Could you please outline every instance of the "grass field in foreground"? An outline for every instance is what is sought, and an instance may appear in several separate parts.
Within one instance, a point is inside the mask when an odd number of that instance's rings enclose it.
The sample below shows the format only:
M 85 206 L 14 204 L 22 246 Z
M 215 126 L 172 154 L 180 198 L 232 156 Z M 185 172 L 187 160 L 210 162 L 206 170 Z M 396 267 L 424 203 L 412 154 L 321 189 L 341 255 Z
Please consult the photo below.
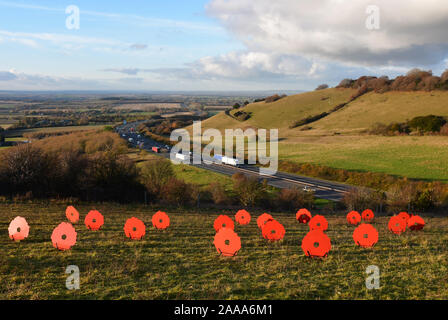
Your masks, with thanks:
M 387 217 L 377 218 L 374 223 L 380 234 L 380 241 L 374 249 L 362 249 L 355 246 L 352 239 L 353 227 L 347 227 L 344 216 L 327 216 L 330 227 L 327 233 L 332 240 L 333 249 L 326 260 L 313 260 L 305 257 L 299 246 L 309 227 L 296 223 L 293 213 L 272 213 L 286 228 L 286 237 L 281 243 L 267 243 L 261 236 L 255 221 L 260 212 L 253 213 L 253 218 L 249 226 L 235 228 L 242 240 L 242 248 L 236 258 L 219 258 L 213 244 L 213 221 L 221 212 L 203 213 L 168 210 L 172 227 L 162 233 L 150 227 L 151 216 L 158 209 L 118 205 L 79 206 L 82 221 L 87 211 L 96 208 L 105 215 L 105 226 L 100 232 L 89 232 L 81 222 L 77 224 L 78 242 L 69 252 L 60 252 L 53 248 L 50 239 L 53 228 L 65 219 L 65 206 L 55 204 L 47 206 L 32 204 L 14 205 L 0 204 L 0 227 L 3 231 L 0 240 L 0 299 L 447 299 L 448 262 L 447 240 L 448 218 L 426 218 L 427 225 L 424 231 L 396 236 L 387 231 Z M 12 242 L 7 235 L 8 224 L 17 215 L 26 217 L 31 227 L 29 238 L 21 243 Z M 125 238 L 123 228 L 125 221 L 132 216 L 142 219 L 147 224 L 147 233 L 142 241 L 130 241 Z M 68 291 L 65 286 L 66 277 L 65 270 L 68 265 L 76 265 L 80 268 L 81 290 Z M 366 290 L 366 267 L 370 265 L 377 265 L 381 272 L 381 288 L 377 290 Z

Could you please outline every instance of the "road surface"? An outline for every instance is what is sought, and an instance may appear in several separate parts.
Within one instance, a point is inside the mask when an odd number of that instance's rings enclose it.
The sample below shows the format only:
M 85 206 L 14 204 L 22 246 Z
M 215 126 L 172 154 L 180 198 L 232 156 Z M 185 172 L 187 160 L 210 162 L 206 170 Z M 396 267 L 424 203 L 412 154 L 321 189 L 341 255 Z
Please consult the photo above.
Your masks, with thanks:
M 189 164 L 191 165 L 200 168 L 231 176 L 236 173 L 242 173 L 247 176 L 256 177 L 260 181 L 267 180 L 268 185 L 282 189 L 291 188 L 306 188 L 314 191 L 316 197 L 319 198 L 334 201 L 339 201 L 354 187 L 347 185 L 298 175 L 282 172 L 278 172 L 273 176 L 259 175 L 259 167 L 248 165 L 243 165 L 239 167 L 235 167 L 227 165 L 214 164 L 203 164 Z M 124 140 L 125 139 L 136 148 L 141 148 L 151 152 L 152 147 L 168 148 L 170 147 L 142 135 L 137 132 L 137 127 L 142 121 L 125 124 L 117 127 L 116 130 Z M 166 152 L 158 155 L 170 159 L 170 153 Z

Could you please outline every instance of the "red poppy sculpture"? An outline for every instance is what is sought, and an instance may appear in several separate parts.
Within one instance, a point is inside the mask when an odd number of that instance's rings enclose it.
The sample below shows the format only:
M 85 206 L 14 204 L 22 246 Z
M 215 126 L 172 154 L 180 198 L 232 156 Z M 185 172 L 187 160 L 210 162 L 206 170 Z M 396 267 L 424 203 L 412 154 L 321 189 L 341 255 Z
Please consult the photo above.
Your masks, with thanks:
M 367 222 L 369 222 L 373 221 L 375 215 L 374 214 L 372 210 L 371 209 L 367 209 L 362 212 L 362 219 Z
M 369 224 L 362 224 L 356 228 L 353 234 L 353 239 L 356 244 L 357 245 L 361 247 L 368 248 L 373 247 L 378 241 L 378 232 L 375 227 Z
M 263 214 L 259 216 L 257 220 L 257 224 L 259 228 L 260 230 L 268 220 L 273 219 L 273 218 L 270 214 L 264 213 Z
M 141 240 L 144 236 L 146 232 L 146 228 L 144 223 L 140 219 L 133 217 L 126 221 L 124 228 L 125 235 L 129 238 L 133 240 Z
M 154 227 L 160 230 L 164 230 L 168 228 L 170 224 L 170 219 L 168 215 L 165 212 L 159 211 L 153 215 L 152 219 L 152 223 Z
M 74 224 L 78 223 L 79 219 L 79 213 L 76 208 L 72 206 L 68 206 L 66 209 L 66 216 L 69 221 L 73 224 Z
M 232 219 L 226 215 L 220 215 L 214 222 L 214 228 L 217 233 L 221 228 L 227 228 L 233 230 L 234 230 L 234 223 Z
M 310 231 L 303 239 L 302 242 L 302 249 L 307 256 L 312 257 L 318 257 L 322 258 L 327 256 L 331 249 L 331 241 L 329 237 L 320 229 Z
M 271 219 L 266 222 L 262 228 L 262 236 L 266 239 L 270 241 L 278 241 L 284 238 L 285 233 L 285 229 L 283 225 L 277 221 L 272 219 Z
M 423 218 L 417 215 L 413 215 L 408 221 L 407 224 L 410 230 L 415 231 L 421 230 L 424 228 L 425 224 L 425 222 Z
M 238 224 L 243 225 L 247 225 L 249 224 L 251 220 L 251 216 L 249 212 L 243 209 L 238 211 L 235 216 L 235 220 Z
M 15 241 L 20 241 L 25 239 L 28 237 L 30 228 L 25 218 L 18 216 L 10 222 L 8 229 L 10 239 L 14 240 Z
M 399 235 L 404 232 L 406 231 L 406 225 L 407 227 L 406 221 L 398 216 L 393 216 L 389 221 L 388 225 L 388 229 L 395 234 Z
M 241 240 L 239 236 L 231 229 L 223 227 L 216 234 L 214 238 L 214 244 L 218 253 L 223 256 L 230 257 L 236 256 L 241 248 Z
M 328 229 L 328 223 L 327 219 L 323 216 L 319 215 L 317 215 L 313 217 L 309 222 L 310 231 L 314 230 L 318 230 L 325 231 Z
M 352 211 L 348 213 L 346 218 L 348 223 L 352 225 L 357 226 L 361 221 L 361 215 L 356 211 Z
M 412 217 L 406 212 L 400 212 L 398 215 L 398 217 L 402 218 L 407 224 L 408 220 Z
M 303 224 L 307 224 L 312 218 L 312 216 L 309 210 L 302 208 L 304 209 L 300 209 L 296 214 L 296 219 L 299 223 Z
M 88 229 L 93 231 L 97 231 L 98 230 L 103 226 L 104 222 L 104 218 L 103 216 L 100 212 L 96 210 L 93 210 L 89 212 L 85 218 L 85 224 Z
M 51 238 L 54 247 L 57 249 L 62 251 L 69 250 L 76 244 L 77 237 L 77 233 L 74 227 L 70 223 L 64 222 L 56 227 L 53 231 Z

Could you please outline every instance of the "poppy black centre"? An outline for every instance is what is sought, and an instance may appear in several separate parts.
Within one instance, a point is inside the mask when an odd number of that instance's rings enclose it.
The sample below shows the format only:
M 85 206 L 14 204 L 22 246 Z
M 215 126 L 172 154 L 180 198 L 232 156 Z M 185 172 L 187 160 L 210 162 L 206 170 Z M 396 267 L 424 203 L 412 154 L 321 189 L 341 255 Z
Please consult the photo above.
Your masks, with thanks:
M 364 238 L 367 239 L 368 238 L 368 234 L 364 234 Z
M 62 240 L 66 240 L 67 236 L 65 234 L 61 236 Z
M 21 230 L 21 228 L 19 226 L 17 229 L 17 232 L 20 232 Z
M 96 223 L 96 219 L 92 219 L 92 222 L 95 223 Z
M 317 222 L 317 226 L 320 226 L 322 224 L 318 223 Z
M 318 248 L 320 244 L 317 242 L 315 242 L 314 245 L 315 248 Z
M 164 221 L 161 219 L 158 221 L 161 223 Z
M 277 232 L 275 230 L 271 230 L 271 234 L 275 234 Z
M 135 226 L 133 229 L 134 232 L 138 230 L 137 229 Z
M 230 244 L 230 240 L 225 240 L 225 245 L 229 245 Z
M 224 227 L 225 229 L 226 225 L 225 222 L 223 225 L 222 223 L 222 227 Z
M 396 227 L 399 227 L 401 225 L 398 223 L 396 223 Z

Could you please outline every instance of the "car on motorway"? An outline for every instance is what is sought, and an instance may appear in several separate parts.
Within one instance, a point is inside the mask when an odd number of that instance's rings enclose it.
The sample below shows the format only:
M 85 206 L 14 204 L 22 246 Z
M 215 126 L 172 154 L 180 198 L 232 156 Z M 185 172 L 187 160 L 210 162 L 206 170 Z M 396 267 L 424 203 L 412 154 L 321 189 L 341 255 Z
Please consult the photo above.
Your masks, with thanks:
M 314 192 L 316 191 L 316 190 L 307 186 L 306 185 L 303 189 L 303 191 L 307 192 L 311 192 L 309 193 Z

